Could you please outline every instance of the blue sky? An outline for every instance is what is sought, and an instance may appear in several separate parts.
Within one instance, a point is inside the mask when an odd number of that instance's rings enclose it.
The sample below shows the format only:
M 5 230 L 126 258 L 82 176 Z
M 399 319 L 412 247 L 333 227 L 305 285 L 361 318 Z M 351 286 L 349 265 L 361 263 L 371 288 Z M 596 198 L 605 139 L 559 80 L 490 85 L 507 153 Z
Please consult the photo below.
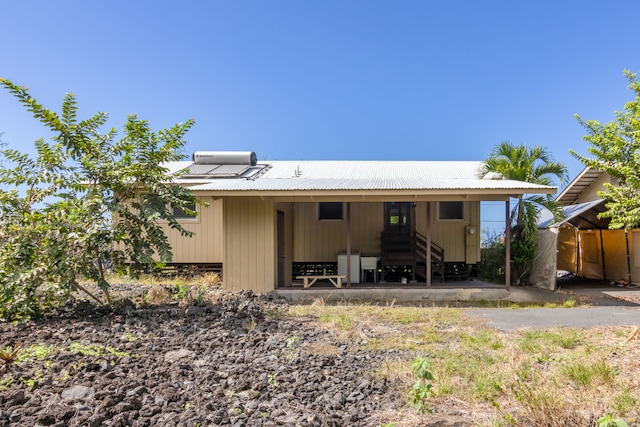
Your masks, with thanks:
M 196 150 L 254 150 L 260 159 L 354 159 L 483 160 L 500 141 L 546 146 L 557 160 L 566 164 L 573 178 L 583 167 L 567 153 L 570 148 L 586 154 L 584 135 L 573 114 L 606 122 L 632 98 L 622 69 L 640 72 L 640 45 L 637 32 L 640 1 L 375 1 L 106 1 L 3 1 L 0 76 L 27 87 L 40 102 L 57 111 L 66 92 L 76 93 L 82 118 L 101 110 L 110 114 L 110 125 L 119 129 L 129 113 L 148 120 L 156 130 L 193 117 L 197 124 L 188 135 L 187 155 Z M 0 133 L 9 146 L 30 152 L 33 141 L 47 133 L 6 91 L 0 94 Z

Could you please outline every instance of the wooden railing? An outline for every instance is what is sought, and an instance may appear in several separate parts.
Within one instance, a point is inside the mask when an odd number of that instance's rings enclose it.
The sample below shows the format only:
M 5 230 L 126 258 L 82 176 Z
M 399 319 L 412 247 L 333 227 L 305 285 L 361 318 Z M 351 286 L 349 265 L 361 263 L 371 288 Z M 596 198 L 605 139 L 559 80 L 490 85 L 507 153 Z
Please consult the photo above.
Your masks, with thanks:
M 432 280 L 435 275 L 438 275 L 442 283 L 444 283 L 445 273 L 445 254 L 444 249 L 432 241 L 431 242 L 431 270 Z M 426 237 L 415 231 L 416 251 L 417 255 L 421 257 L 421 261 L 427 262 L 427 246 Z M 426 277 L 426 270 L 425 275 Z

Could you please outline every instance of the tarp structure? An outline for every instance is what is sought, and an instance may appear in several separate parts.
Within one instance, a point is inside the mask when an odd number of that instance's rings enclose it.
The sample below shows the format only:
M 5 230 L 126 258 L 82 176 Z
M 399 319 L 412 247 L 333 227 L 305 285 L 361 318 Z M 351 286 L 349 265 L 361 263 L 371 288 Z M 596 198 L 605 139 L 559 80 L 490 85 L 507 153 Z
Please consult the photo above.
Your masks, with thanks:
M 538 229 L 536 237 L 537 239 L 537 246 L 536 255 L 530 276 L 531 283 L 538 287 L 546 289 L 555 290 L 557 273 L 556 263 L 557 263 L 556 257 L 559 228 L 544 228 Z
M 608 229 L 609 220 L 598 218 L 598 214 L 606 210 L 603 199 L 565 207 L 565 219 L 554 223 L 552 216 L 549 212 L 542 213 L 538 224 L 537 241 L 537 252 L 531 276 L 532 285 L 555 291 L 558 272 L 571 273 L 585 278 L 625 283 L 630 282 L 640 283 L 640 229 L 635 229 L 629 232 Z

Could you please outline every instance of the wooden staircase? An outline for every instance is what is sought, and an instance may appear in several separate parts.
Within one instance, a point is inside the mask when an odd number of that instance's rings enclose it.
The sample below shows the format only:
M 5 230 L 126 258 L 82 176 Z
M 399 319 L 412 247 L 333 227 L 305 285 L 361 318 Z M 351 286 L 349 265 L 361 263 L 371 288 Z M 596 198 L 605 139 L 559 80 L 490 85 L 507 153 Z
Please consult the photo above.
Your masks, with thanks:
M 410 276 L 410 280 L 415 282 L 418 277 L 426 281 L 426 277 L 427 247 L 426 238 L 419 233 L 415 232 L 383 232 L 381 236 L 381 281 L 386 281 L 387 276 Z M 445 277 L 444 249 L 431 241 L 431 280 L 438 278 L 443 284 Z

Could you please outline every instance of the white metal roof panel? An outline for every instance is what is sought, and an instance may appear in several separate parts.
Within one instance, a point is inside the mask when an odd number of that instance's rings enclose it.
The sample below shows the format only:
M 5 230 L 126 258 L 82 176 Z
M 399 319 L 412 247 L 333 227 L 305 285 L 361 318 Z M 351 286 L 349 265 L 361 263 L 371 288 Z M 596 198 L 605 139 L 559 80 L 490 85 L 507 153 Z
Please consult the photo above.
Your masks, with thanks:
M 347 190 L 444 190 L 448 189 L 465 190 L 480 190 L 484 189 L 501 190 L 549 190 L 549 187 L 516 181 L 489 179 L 482 179 L 479 174 L 484 163 L 477 161 L 269 161 L 264 173 L 251 179 L 242 178 L 230 179 L 199 179 L 195 182 L 183 176 L 177 182 L 194 185 L 190 189 L 198 191 L 244 191 Z M 182 162 L 172 166 L 170 170 L 179 170 L 189 166 L 190 162 Z

